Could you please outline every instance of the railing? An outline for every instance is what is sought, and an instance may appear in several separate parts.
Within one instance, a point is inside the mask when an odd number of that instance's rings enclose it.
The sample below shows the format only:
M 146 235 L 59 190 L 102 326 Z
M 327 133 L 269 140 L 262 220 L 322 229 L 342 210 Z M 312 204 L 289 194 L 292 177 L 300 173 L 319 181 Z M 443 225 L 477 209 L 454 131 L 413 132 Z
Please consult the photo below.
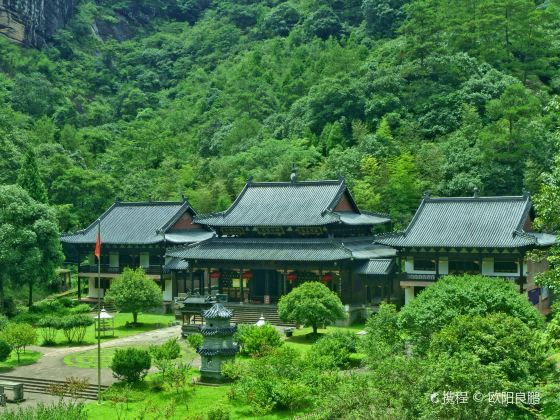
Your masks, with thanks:
M 130 266 L 126 266 L 112 267 L 107 264 L 101 264 L 100 269 L 101 273 L 105 273 L 118 274 L 122 273 L 125 267 L 126 268 Z M 98 273 L 98 267 L 95 263 L 95 265 L 79 265 L 79 272 L 84 273 Z M 151 265 L 148 267 L 143 267 L 144 271 L 148 274 L 154 274 L 156 275 L 162 273 L 162 267 L 159 265 Z M 132 268 L 138 268 L 136 267 L 129 267 Z
M 446 276 L 448 274 L 441 274 L 437 275 L 435 274 L 413 273 L 400 273 L 401 280 L 418 281 L 435 281 L 439 278 Z M 511 274 L 507 275 L 504 272 L 504 275 L 492 274 L 481 274 L 486 277 L 497 278 L 502 278 L 509 281 L 518 281 L 520 276 L 512 276 Z M 469 273 L 454 273 L 450 275 L 456 275 L 458 276 Z

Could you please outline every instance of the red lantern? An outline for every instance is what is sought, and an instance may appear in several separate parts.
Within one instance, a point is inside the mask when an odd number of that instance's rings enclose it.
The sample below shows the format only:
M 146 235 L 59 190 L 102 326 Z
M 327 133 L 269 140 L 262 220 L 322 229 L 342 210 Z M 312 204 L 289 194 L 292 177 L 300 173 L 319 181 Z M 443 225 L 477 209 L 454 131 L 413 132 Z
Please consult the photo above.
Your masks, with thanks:
M 210 278 L 215 280 L 220 279 L 220 272 L 218 271 L 212 271 L 210 275 Z
M 297 280 L 297 274 L 294 272 L 290 272 L 287 276 L 287 280 L 291 283 Z
M 243 279 L 248 280 L 250 280 L 251 279 L 253 275 L 251 271 L 247 271 L 243 273 Z
M 332 279 L 332 275 L 329 273 L 327 273 L 322 276 L 322 280 L 320 280 L 324 283 L 327 283 L 331 281 Z

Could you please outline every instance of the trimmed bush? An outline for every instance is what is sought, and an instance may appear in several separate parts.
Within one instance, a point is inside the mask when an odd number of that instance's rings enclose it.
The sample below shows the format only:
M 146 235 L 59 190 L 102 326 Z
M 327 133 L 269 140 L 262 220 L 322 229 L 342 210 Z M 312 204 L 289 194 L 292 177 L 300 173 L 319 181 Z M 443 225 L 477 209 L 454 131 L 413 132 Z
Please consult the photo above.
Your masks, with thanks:
M 79 305 L 72 307 L 69 309 L 69 313 L 72 314 L 87 314 L 91 313 L 92 309 L 91 308 L 88 304 L 79 304 Z
M 204 337 L 199 333 L 194 333 L 196 334 L 192 334 L 188 335 L 186 339 L 189 345 L 195 350 L 203 344 Z
M 327 358 L 328 361 L 339 367 L 347 367 L 350 363 L 350 355 L 355 352 L 356 354 L 358 342 L 357 336 L 353 333 L 348 331 L 336 331 L 331 334 L 325 335 L 312 345 L 309 357 L 313 358 L 318 357 L 322 357 Z
M 94 324 L 94 319 L 87 315 L 81 314 L 76 315 L 70 315 L 64 316 L 61 320 L 61 327 L 66 338 L 69 343 L 73 343 L 74 342 L 78 343 L 82 342 L 85 336 L 88 327 Z
M 240 346 L 240 354 L 249 356 L 258 357 L 268 353 L 273 349 L 282 346 L 283 342 L 282 336 L 275 327 L 267 323 L 263 326 L 249 325 L 240 325 L 234 337 L 234 338 Z
M 217 406 L 217 407 L 210 408 L 207 412 L 207 420 L 228 420 L 231 418 L 229 410 L 225 407 L 221 406 Z
M 56 337 L 58 332 L 62 327 L 61 318 L 56 316 L 46 316 L 39 321 L 37 325 L 40 329 L 40 333 L 43 339 L 43 344 L 54 344 L 56 341 Z
M 124 349 L 116 349 L 115 353 L 112 360 L 111 368 L 115 377 L 126 382 L 137 382 L 143 379 L 146 375 L 151 366 L 151 358 L 149 352 L 145 350 L 133 348 L 126 348 Z
M 0 340 L 0 361 L 5 361 L 9 356 L 12 351 L 12 347 L 5 341 L 4 340 Z

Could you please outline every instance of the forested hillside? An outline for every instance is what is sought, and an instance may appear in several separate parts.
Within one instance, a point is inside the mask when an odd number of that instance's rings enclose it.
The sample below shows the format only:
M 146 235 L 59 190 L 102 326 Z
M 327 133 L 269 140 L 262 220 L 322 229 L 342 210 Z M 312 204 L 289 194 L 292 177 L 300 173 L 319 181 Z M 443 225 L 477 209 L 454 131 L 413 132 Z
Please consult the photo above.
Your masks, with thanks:
M 558 1 L 498 0 L 466 1 L 446 0 L 259 0 L 82 0 L 69 24 L 57 32 L 49 45 L 41 50 L 25 49 L 0 38 L 0 184 L 14 184 L 28 151 L 33 148 L 50 203 L 57 206 L 62 231 L 86 225 L 117 197 L 123 200 L 178 199 L 184 193 L 199 212 L 224 209 L 251 175 L 256 180 L 287 180 L 293 164 L 297 165 L 301 179 L 346 177 L 359 204 L 365 209 L 388 212 L 401 224 L 406 222 L 426 189 L 435 195 L 471 195 L 476 187 L 481 194 L 520 194 L 523 187 L 536 193 L 543 172 L 552 171 L 557 152 L 560 103 L 560 34 Z

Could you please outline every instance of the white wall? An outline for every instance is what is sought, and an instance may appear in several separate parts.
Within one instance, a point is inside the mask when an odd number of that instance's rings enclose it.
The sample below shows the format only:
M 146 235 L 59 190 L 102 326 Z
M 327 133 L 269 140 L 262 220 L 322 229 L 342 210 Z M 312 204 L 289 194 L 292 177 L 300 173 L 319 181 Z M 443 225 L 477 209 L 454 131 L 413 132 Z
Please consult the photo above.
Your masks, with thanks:
M 172 280 L 170 279 L 164 280 L 165 282 L 165 289 L 163 292 L 163 300 L 166 301 L 172 301 Z
M 96 279 L 94 278 L 89 278 L 88 287 L 89 285 L 88 293 L 88 297 L 93 298 L 104 297 L 104 290 L 101 288 L 95 288 L 95 283 Z
M 502 273 L 494 272 L 494 261 L 493 257 L 484 257 L 482 263 L 482 275 L 492 276 L 515 277 L 518 275 L 518 271 L 515 273 Z M 436 274 L 435 270 L 431 271 L 414 270 L 414 257 L 408 256 L 405 260 L 405 272 L 413 274 Z M 449 267 L 448 261 L 448 257 L 441 257 L 439 261 L 439 275 L 445 275 L 449 273 L 448 267 Z M 528 263 L 524 262 L 523 266 L 524 275 L 527 275 L 527 264 Z

